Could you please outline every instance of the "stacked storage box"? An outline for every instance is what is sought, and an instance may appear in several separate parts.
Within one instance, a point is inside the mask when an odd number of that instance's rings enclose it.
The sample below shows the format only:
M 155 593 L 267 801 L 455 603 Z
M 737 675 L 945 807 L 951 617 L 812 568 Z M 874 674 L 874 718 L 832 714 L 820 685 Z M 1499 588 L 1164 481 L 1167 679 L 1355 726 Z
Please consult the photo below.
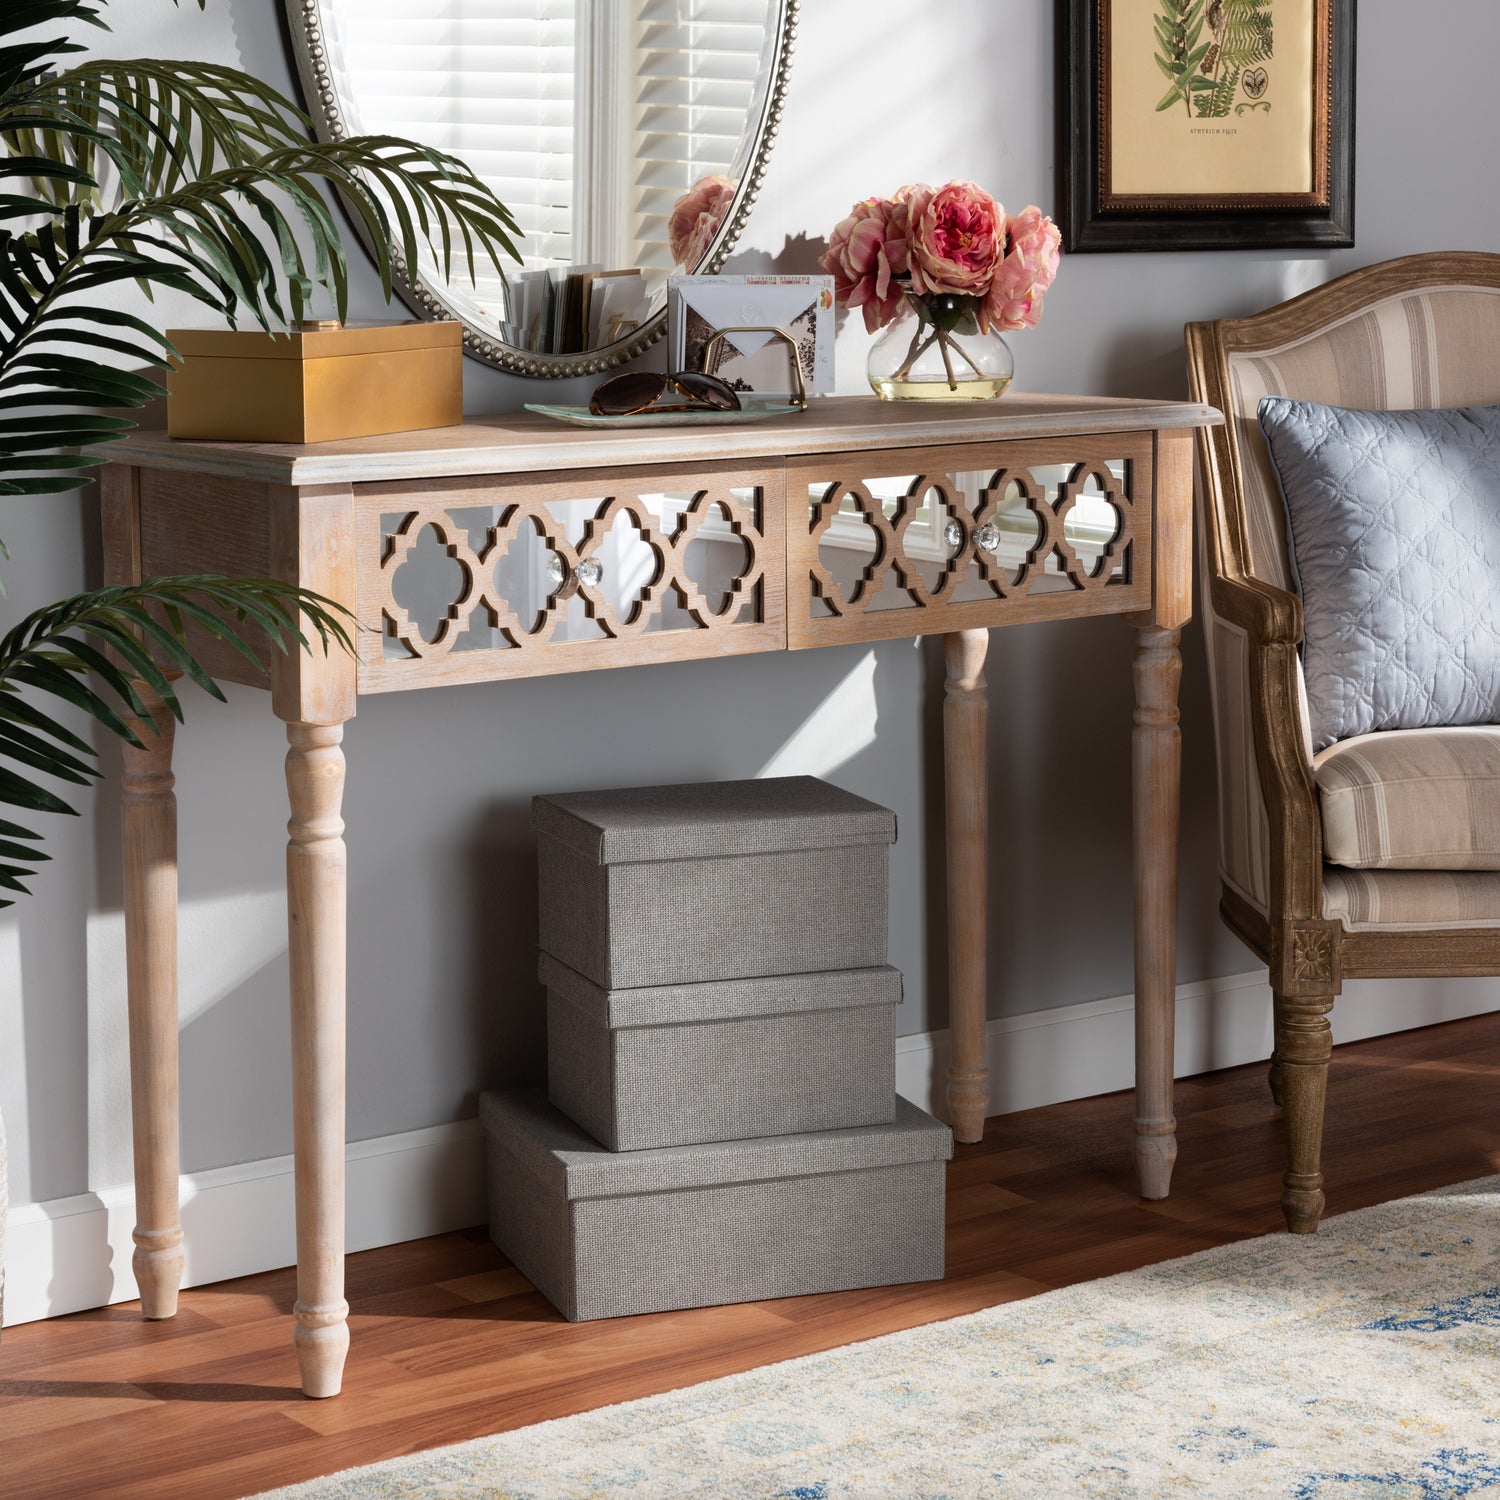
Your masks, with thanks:
M 943 1273 L 944 1163 L 952 1151 L 949 1130 L 894 1094 L 894 1009 L 901 996 L 900 973 L 886 965 L 887 860 L 896 825 L 891 812 L 809 777 L 539 797 L 532 806 L 540 853 L 541 976 L 548 990 L 548 1091 L 485 1094 L 480 1111 L 488 1137 L 492 1238 L 568 1318 L 577 1320 L 935 1278 Z

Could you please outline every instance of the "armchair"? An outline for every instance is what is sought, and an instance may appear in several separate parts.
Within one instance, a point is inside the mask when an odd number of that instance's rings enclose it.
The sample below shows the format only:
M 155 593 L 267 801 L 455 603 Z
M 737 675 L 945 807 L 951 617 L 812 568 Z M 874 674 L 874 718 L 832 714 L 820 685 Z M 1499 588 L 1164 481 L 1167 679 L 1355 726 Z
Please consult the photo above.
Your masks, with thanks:
M 1500 400 L 1500 254 L 1446 253 L 1412 256 L 1357 271 L 1255 316 L 1191 324 L 1186 329 L 1192 397 L 1222 410 L 1225 426 L 1199 429 L 1201 577 L 1218 760 L 1222 917 L 1268 966 L 1275 1004 L 1271 1091 L 1285 1111 L 1288 1153 L 1281 1207 L 1292 1232 L 1315 1232 L 1323 1207 L 1321 1143 L 1331 1038 L 1329 1014 L 1345 978 L 1500 974 L 1500 851 L 1489 818 L 1500 805 L 1500 727 L 1387 730 L 1313 751 L 1299 648 L 1303 631 L 1278 484 L 1256 416 L 1261 396 L 1277 395 L 1367 410 L 1456 407 Z

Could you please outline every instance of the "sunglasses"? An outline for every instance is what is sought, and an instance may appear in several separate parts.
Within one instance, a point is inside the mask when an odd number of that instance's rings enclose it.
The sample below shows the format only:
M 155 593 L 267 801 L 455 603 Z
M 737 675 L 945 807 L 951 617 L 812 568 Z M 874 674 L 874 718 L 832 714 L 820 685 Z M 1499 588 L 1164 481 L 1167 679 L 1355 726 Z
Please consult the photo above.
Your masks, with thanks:
M 648 413 L 653 415 L 686 412 L 728 412 L 741 410 L 738 395 L 730 386 L 716 377 L 699 372 L 687 371 L 670 374 L 648 371 L 633 371 L 607 379 L 594 392 L 589 401 L 590 413 L 597 416 L 621 416 Z M 668 395 L 676 396 L 676 401 L 663 405 L 655 404 Z

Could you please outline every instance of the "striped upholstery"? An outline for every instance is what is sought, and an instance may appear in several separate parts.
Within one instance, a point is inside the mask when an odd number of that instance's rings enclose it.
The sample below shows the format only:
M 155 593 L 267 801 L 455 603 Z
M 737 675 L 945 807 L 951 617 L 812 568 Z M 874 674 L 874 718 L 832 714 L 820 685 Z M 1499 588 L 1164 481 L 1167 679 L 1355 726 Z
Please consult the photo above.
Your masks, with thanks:
M 1229 354 L 1230 399 L 1225 413 L 1238 445 L 1252 567 L 1257 577 L 1283 588 L 1292 588 L 1282 502 L 1255 411 L 1262 395 L 1273 394 L 1363 409 L 1435 408 L 1500 401 L 1500 289 L 1465 286 L 1428 287 L 1381 300 L 1310 335 L 1276 347 Z M 1221 830 L 1221 873 L 1225 883 L 1263 913 L 1269 907 L 1269 834 L 1248 728 L 1250 708 L 1249 659 L 1243 635 L 1214 614 L 1205 587 L 1204 612 L 1218 745 Z M 1312 759 L 1304 693 L 1303 738 Z
M 1324 868 L 1324 916 L 1339 921 L 1348 931 L 1500 928 L 1500 872 L 1417 870 L 1350 870 L 1329 865 Z
M 1500 728 L 1488 726 L 1386 731 L 1353 737 L 1324 749 L 1314 760 L 1314 775 L 1320 792 L 1325 860 L 1344 867 L 1414 870 L 1500 870 Z

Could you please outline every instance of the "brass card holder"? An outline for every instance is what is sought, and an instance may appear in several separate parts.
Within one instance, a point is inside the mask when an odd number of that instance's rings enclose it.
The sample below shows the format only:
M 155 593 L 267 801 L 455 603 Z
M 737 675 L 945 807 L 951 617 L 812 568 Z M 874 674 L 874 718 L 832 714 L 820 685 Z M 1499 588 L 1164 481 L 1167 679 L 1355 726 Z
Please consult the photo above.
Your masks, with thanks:
M 779 340 L 787 347 L 791 377 L 792 392 L 788 403 L 801 411 L 807 411 L 807 402 L 797 343 L 785 328 L 767 325 L 744 325 L 728 327 L 716 330 L 704 345 L 702 357 L 702 373 L 707 373 L 711 355 L 721 340 L 732 334 L 752 332 L 766 333 Z

